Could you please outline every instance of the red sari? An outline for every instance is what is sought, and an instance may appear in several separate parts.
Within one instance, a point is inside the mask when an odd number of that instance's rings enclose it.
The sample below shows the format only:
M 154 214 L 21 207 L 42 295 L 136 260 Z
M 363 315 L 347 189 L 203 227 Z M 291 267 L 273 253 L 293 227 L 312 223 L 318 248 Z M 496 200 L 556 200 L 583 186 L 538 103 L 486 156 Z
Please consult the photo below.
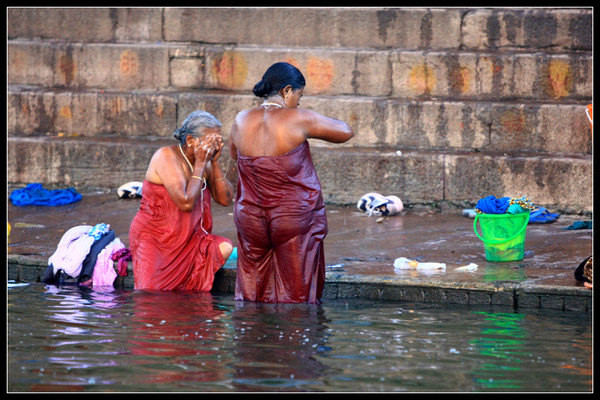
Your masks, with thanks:
M 170 197 L 165 187 L 148 181 L 144 181 L 142 198 L 139 210 L 133 219 L 130 227 L 129 236 L 130 249 L 132 257 L 135 289 L 210 291 L 212 287 L 215 273 L 225 262 L 218 245 L 224 241 L 231 243 L 229 239 L 212 234 L 211 196 L 208 187 L 203 191 L 203 196 L 199 197 L 192 211 L 188 212 L 181 211 Z
M 274 303 L 318 303 L 322 294 L 325 278 L 325 266 L 323 242 L 328 230 L 325 208 L 319 180 L 311 158 L 308 141 L 281 156 L 249 157 L 238 154 L 238 182 L 234 212 L 234 219 L 238 232 L 239 241 L 235 299 Z

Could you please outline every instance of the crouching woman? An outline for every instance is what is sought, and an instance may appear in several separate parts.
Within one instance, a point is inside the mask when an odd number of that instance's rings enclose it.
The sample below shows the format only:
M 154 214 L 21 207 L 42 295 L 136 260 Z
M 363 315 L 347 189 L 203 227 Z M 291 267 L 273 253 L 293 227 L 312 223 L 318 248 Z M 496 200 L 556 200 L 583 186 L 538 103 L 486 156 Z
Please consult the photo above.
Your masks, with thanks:
M 219 205 L 227 206 L 231 204 L 233 195 L 232 187 L 219 163 L 222 148 L 221 123 L 212 115 L 204 111 L 195 111 L 188 116 L 181 127 L 173 134 L 178 143 L 158 149 L 150 161 L 143 184 L 140 208 L 131 223 L 129 234 L 130 249 L 132 256 L 135 289 L 203 291 L 211 290 L 215 273 L 226 261 L 232 251 L 232 243 L 229 239 L 212 234 L 211 196 Z

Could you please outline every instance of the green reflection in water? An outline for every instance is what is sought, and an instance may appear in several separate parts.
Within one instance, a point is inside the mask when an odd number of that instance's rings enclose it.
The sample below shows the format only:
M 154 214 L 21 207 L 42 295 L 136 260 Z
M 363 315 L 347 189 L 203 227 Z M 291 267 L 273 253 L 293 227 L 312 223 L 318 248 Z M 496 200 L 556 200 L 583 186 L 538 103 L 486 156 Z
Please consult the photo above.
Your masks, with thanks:
M 485 362 L 473 371 L 475 385 L 488 389 L 519 389 L 523 386 L 519 380 L 510 378 L 507 374 L 521 371 L 519 364 L 523 361 L 519 358 L 527 353 L 522 351 L 524 343 L 522 339 L 528 335 L 521 326 L 524 315 L 516 313 L 495 313 L 480 311 L 471 313 L 483 315 L 485 321 L 489 321 L 492 326 L 481 328 L 482 338 L 469 341 L 473 346 L 478 349 L 481 356 L 492 359 L 491 362 Z

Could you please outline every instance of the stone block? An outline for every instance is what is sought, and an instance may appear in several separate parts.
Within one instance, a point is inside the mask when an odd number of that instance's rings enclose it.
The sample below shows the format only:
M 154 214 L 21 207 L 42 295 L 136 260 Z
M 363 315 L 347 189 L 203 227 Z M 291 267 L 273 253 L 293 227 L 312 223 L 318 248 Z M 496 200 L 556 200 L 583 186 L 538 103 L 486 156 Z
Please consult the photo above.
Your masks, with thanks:
M 157 136 L 171 138 L 177 126 L 177 98 L 170 95 L 162 95 L 154 93 L 127 92 L 123 93 L 112 93 L 107 92 L 97 96 L 98 101 L 97 108 L 98 119 L 97 128 L 97 134 L 112 134 L 120 136 Z
M 556 104 L 508 104 L 496 103 L 491 106 L 489 144 L 485 149 L 506 152 L 513 152 L 523 150 L 535 152 L 552 152 L 556 153 L 587 154 L 591 153 L 592 138 L 588 119 L 585 113 L 586 106 L 582 105 Z
M 80 77 L 78 83 L 86 87 L 123 90 L 163 89 L 169 87 L 169 66 L 168 47 L 163 45 L 123 44 L 108 45 L 102 44 L 90 44 L 85 46 L 83 64 L 80 68 Z
M 403 296 L 402 301 L 419 302 L 424 302 L 425 296 L 423 289 L 424 288 L 412 286 L 407 286 L 403 288 Z
M 392 95 L 410 98 L 420 98 L 473 99 L 497 101 L 501 99 L 511 100 L 517 98 L 540 100 L 574 99 L 579 100 L 592 99 L 592 56 L 580 54 L 550 55 L 538 53 L 532 54 L 511 54 L 495 53 L 394 51 L 390 53 L 390 61 L 392 68 Z
M 341 46 L 348 47 L 394 48 L 409 49 L 458 49 L 460 43 L 461 11 L 457 9 L 415 8 L 343 8 L 338 10 L 337 26 L 339 30 L 339 42 Z
M 55 86 L 55 49 L 50 44 L 16 40 L 8 42 L 7 51 L 7 83 L 17 85 L 30 85 L 51 86 Z M 66 71 L 69 67 L 66 61 L 62 59 L 62 65 L 59 60 L 58 68 L 62 68 Z
M 428 154 L 413 152 L 398 156 L 394 153 L 376 150 L 368 151 L 364 149 L 355 150 L 312 147 L 311 151 L 314 164 L 320 179 L 325 201 L 346 204 L 353 203 L 367 191 L 382 192 L 396 192 L 403 193 L 403 199 L 416 202 L 436 198 L 441 198 L 443 191 L 443 156 L 438 154 Z
M 497 197 L 519 197 L 526 195 L 536 204 L 547 208 L 566 207 L 589 211 L 593 211 L 592 190 L 592 167 L 591 158 L 584 159 L 576 158 L 535 156 L 525 157 L 470 155 L 448 155 L 446 159 L 446 176 L 444 188 L 444 199 L 451 201 L 467 200 L 474 202 L 483 197 L 493 195 Z
M 168 47 L 159 45 L 129 44 L 90 44 L 11 41 L 9 52 L 9 84 L 20 85 L 38 85 L 52 87 L 93 88 L 127 90 L 142 89 L 160 89 L 168 87 L 169 81 Z
M 469 297 L 466 291 L 462 290 L 457 290 L 449 289 L 445 291 L 445 295 L 446 301 L 447 303 L 456 304 L 469 304 Z
M 170 61 L 170 66 L 169 70 L 170 76 L 170 85 L 176 88 L 199 88 L 203 86 L 204 68 L 204 61 L 200 58 L 175 58 Z
M 518 50 L 528 49 L 548 52 L 557 51 L 583 50 L 590 51 L 592 47 L 592 8 L 559 9 L 555 8 L 536 8 L 534 9 L 474 9 L 465 13 L 462 23 L 462 43 L 468 49 L 487 50 L 491 49 Z
M 281 46 L 334 46 L 337 41 L 337 34 L 331 28 L 336 25 L 334 18 L 336 9 L 314 8 L 265 8 L 257 7 L 235 8 L 164 8 L 165 41 L 193 41 L 207 43 L 230 44 L 274 45 Z
M 384 144 L 401 148 L 439 149 L 441 148 L 450 149 L 454 148 L 479 149 L 483 148 L 488 142 L 487 130 L 490 123 L 489 116 L 490 104 L 476 103 L 425 101 L 411 101 L 407 102 L 395 101 L 390 101 L 386 106 L 388 134 Z
M 158 8 L 60 8 L 9 8 L 7 18 L 8 38 L 26 38 L 59 39 L 82 42 L 138 41 L 155 41 L 161 39 L 162 31 L 162 9 Z
M 66 136 L 94 136 L 106 134 L 115 134 L 121 136 L 170 136 L 176 127 L 177 109 L 177 100 L 171 96 L 152 93 L 135 93 L 47 91 L 8 89 L 8 133 L 15 135 L 35 135 L 46 134 Z
M 387 132 L 394 127 L 395 120 L 390 121 L 389 113 L 394 112 L 387 109 L 394 103 L 378 98 L 348 97 L 340 97 L 333 100 L 327 97 L 307 96 L 301 100 L 301 107 L 310 109 L 323 115 L 343 121 L 349 124 L 354 132 L 354 137 L 349 141 L 345 143 L 336 145 L 342 147 L 366 147 L 385 146 L 390 144 L 390 139 Z M 315 145 L 325 145 L 325 142 L 315 140 Z
M 564 310 L 569 311 L 577 311 L 581 312 L 585 311 L 590 313 L 592 310 L 591 295 L 590 297 L 584 296 L 564 296 Z
M 354 80 L 356 55 L 355 51 L 323 49 L 316 48 L 308 49 L 275 48 L 259 49 L 252 47 L 211 47 L 206 49 L 206 68 L 204 84 L 207 89 L 241 90 L 250 93 L 255 85 L 261 80 L 268 67 L 277 62 L 287 62 L 298 67 L 305 77 L 306 83 L 305 94 L 352 94 L 359 83 Z M 370 64 L 363 61 L 361 66 Z
M 579 55 L 569 54 L 557 55 L 519 54 L 511 57 L 514 61 L 513 68 L 514 75 L 512 79 L 515 83 L 511 87 L 511 92 L 506 94 L 506 97 L 512 96 L 542 100 L 578 99 L 591 101 L 593 93 L 592 78 L 593 60 L 591 55 Z
M 491 304 L 495 305 L 514 306 L 515 301 L 514 300 L 514 296 L 512 290 L 510 291 L 504 291 L 500 290 L 502 291 L 498 291 L 491 294 Z
M 564 310 L 564 296 L 546 295 L 540 295 L 540 308 L 547 309 Z
M 468 291 L 469 303 L 467 304 L 474 305 L 490 305 L 491 303 L 491 297 L 489 292 L 483 291 Z

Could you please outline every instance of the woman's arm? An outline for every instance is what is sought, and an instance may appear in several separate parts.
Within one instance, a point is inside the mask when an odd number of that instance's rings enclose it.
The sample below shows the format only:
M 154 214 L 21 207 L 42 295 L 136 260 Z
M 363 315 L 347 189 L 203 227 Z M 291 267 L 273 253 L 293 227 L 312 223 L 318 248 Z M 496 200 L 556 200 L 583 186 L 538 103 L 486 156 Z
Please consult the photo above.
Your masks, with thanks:
M 180 210 L 188 212 L 192 210 L 195 203 L 204 185 L 204 180 L 191 177 L 188 181 L 176 153 L 164 148 L 155 163 L 155 172 L 171 198 Z M 202 177 L 205 171 L 206 163 L 196 156 L 192 176 Z
M 334 143 L 342 143 L 347 141 L 353 137 L 354 133 L 351 127 L 343 121 L 327 117 L 308 109 L 298 109 L 299 122 L 300 122 L 308 138 L 314 138 L 323 140 Z
M 218 160 L 220 149 L 211 162 L 208 168 L 208 182 L 211 192 L 211 194 L 216 203 L 225 206 L 229 206 L 233 199 L 233 188 L 221 166 Z

